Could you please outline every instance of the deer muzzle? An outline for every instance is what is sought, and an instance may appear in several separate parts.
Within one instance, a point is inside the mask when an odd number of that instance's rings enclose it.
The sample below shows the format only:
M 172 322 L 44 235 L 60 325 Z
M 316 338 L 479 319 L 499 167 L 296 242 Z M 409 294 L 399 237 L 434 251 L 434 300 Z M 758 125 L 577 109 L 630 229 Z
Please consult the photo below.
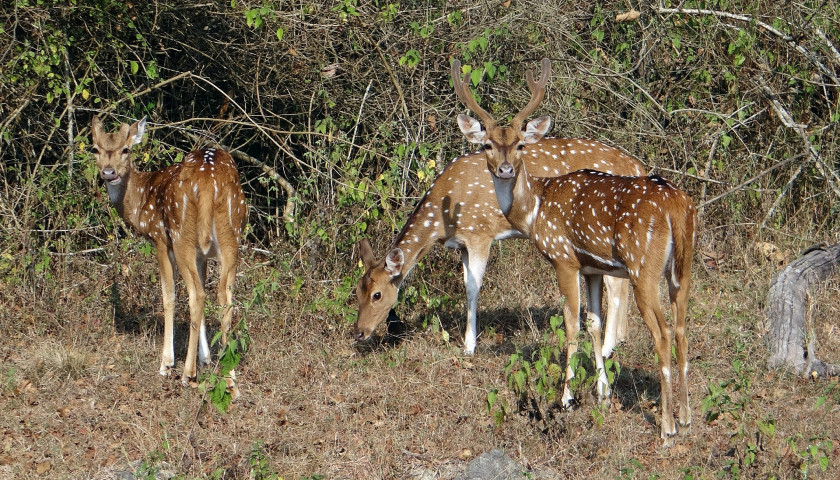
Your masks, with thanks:
M 120 182 L 121 178 L 116 172 L 113 167 L 105 167 L 100 173 L 100 175 L 103 180 L 112 184 L 116 184 Z
M 365 329 L 361 328 L 356 324 L 352 333 L 352 337 L 357 341 L 364 341 L 370 336 L 370 332 Z
M 509 179 L 514 178 L 515 172 L 513 166 L 508 161 L 504 161 L 496 170 L 496 177 L 503 179 Z

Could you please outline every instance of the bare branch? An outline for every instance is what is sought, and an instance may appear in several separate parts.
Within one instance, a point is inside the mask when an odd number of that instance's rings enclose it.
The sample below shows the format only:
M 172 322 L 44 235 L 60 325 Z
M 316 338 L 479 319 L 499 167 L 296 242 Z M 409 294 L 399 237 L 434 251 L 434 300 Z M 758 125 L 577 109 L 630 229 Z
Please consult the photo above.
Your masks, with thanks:
M 750 15 L 733 13 L 703 9 L 667 8 L 660 5 L 658 11 L 659 13 L 668 14 L 709 15 L 720 18 L 724 18 L 736 20 L 744 22 L 753 22 L 759 27 L 783 40 L 807 58 L 824 74 L 830 78 L 836 84 L 840 84 L 840 81 L 834 73 L 818 60 L 815 55 L 795 40 L 793 36 L 785 34 L 767 23 L 761 21 Z

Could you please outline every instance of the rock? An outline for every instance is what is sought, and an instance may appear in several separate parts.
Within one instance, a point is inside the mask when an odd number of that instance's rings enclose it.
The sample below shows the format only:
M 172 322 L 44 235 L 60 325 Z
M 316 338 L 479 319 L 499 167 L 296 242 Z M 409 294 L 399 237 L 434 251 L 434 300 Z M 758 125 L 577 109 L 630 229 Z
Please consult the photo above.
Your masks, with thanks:
M 455 477 L 455 480 L 523 480 L 528 478 L 528 470 L 509 457 L 500 450 L 496 449 L 489 452 L 484 453 L 468 464 L 463 474 Z

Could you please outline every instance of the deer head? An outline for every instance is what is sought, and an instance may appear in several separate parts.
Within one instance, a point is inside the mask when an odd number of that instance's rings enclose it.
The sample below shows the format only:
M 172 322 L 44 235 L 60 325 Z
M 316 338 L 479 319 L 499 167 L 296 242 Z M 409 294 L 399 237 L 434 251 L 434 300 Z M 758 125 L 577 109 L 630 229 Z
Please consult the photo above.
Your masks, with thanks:
M 357 341 L 366 340 L 380 323 L 386 320 L 392 306 L 396 303 L 400 285 L 403 279 L 402 271 L 405 261 L 404 252 L 399 248 L 392 248 L 381 262 L 377 260 L 367 239 L 362 239 L 359 243 L 360 255 L 365 267 L 366 273 L 358 283 L 356 291 L 359 304 L 359 310 L 357 322 L 354 327 L 353 336 Z
M 123 123 L 118 131 L 111 133 L 105 133 L 103 123 L 96 115 L 92 121 L 92 134 L 93 146 L 92 151 L 101 177 L 109 188 L 120 185 L 131 170 L 130 150 L 132 146 L 140 143 L 145 130 L 146 116 L 130 126 Z
M 528 104 L 514 116 L 509 127 L 500 127 L 490 114 L 479 106 L 469 89 L 466 77 L 461 78 L 461 63 L 457 60 L 453 61 L 451 73 L 456 94 L 461 101 L 480 118 L 481 122 L 467 115 L 458 115 L 457 120 L 460 129 L 469 142 L 483 145 L 483 151 L 487 158 L 488 168 L 496 179 L 513 179 L 522 165 L 521 155 L 525 145 L 539 142 L 551 127 L 551 118 L 546 116 L 529 121 L 523 129 L 523 123 L 535 110 L 544 97 L 546 84 L 550 73 L 550 61 L 544 57 L 541 66 L 541 74 L 538 81 L 534 81 L 532 72 L 528 70 L 526 77 L 531 93 L 531 98 Z

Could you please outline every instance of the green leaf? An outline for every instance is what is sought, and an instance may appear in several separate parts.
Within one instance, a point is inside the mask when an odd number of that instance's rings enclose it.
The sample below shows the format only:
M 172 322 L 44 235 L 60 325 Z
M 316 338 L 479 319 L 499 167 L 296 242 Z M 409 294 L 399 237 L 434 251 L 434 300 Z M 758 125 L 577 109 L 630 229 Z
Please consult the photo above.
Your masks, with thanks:
M 149 79 L 154 80 L 158 78 L 158 74 L 157 69 L 156 62 L 152 61 L 150 61 L 146 69 L 147 77 L 148 75 Z
M 497 400 L 498 394 L 498 390 L 496 389 L 492 389 L 489 393 L 488 391 L 487 400 L 487 412 L 489 413 L 495 404 Z
M 473 86 L 478 86 L 483 75 L 484 70 L 482 69 L 475 69 L 470 73 L 471 79 Z
M 137 74 L 139 70 L 139 66 L 138 62 L 134 61 L 130 61 L 130 69 L 132 74 Z
M 277 28 L 276 33 L 276 34 L 278 41 L 282 41 L 282 40 L 284 33 L 284 29 L 280 27 L 281 28 Z

